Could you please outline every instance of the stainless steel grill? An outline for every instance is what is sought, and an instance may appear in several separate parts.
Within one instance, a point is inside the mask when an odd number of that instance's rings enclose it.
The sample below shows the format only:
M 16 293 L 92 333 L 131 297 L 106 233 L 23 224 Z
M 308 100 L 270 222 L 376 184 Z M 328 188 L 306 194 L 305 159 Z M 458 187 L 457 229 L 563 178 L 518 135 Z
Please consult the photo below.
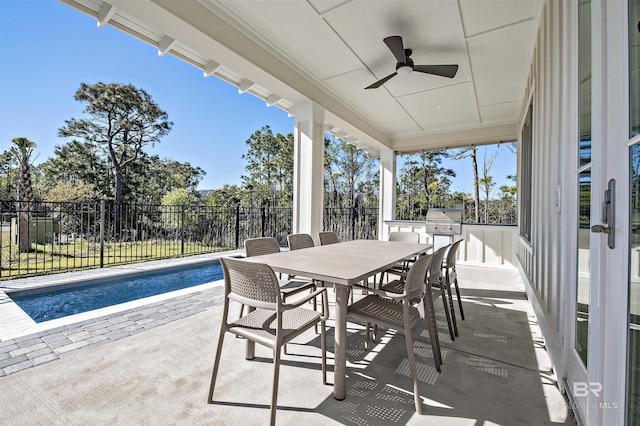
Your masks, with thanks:
M 454 208 L 432 208 L 427 211 L 426 220 L 426 233 L 436 235 L 460 235 L 462 231 L 462 209 Z
M 455 235 L 460 235 L 462 232 L 462 209 L 456 208 L 432 208 L 427 211 L 426 220 L 426 233 L 431 235 L 434 246 L 434 250 L 452 243 Z

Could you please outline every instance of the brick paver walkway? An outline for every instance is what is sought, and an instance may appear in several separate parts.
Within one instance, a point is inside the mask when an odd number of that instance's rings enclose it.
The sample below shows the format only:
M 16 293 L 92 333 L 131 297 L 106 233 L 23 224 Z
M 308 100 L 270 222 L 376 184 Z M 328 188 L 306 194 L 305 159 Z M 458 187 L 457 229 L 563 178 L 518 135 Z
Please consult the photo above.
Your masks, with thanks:
M 0 377 L 61 358 L 71 354 L 126 337 L 134 335 L 164 324 L 208 310 L 223 303 L 223 286 L 213 288 L 109 315 L 21 337 L 0 342 Z

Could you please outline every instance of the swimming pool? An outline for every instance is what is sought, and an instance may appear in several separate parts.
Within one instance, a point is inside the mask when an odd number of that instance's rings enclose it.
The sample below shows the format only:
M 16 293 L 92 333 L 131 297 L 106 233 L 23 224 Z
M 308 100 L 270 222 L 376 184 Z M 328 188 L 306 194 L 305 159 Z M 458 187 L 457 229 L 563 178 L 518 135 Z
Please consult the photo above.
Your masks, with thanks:
M 17 292 L 9 294 L 10 298 L 37 323 L 43 322 L 122 303 L 203 284 L 222 279 L 223 274 L 220 262 L 216 260 L 189 266 L 172 268 L 154 272 L 147 272 L 139 274 L 123 276 L 55 290 L 42 289 Z

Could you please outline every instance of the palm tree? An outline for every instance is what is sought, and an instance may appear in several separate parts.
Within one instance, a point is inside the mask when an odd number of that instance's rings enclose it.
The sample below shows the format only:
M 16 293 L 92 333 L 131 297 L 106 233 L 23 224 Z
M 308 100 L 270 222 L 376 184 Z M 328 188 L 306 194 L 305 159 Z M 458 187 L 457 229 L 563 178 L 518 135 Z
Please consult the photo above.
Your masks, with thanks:
M 37 147 L 37 143 L 21 137 L 12 139 L 13 146 L 11 147 L 11 151 L 18 161 L 19 167 L 17 178 L 16 191 L 16 203 L 18 212 L 19 248 L 19 252 L 27 252 L 31 251 L 31 242 L 29 237 L 30 231 L 30 210 L 33 199 L 33 193 L 31 175 L 31 156 L 33 152 L 33 148 Z

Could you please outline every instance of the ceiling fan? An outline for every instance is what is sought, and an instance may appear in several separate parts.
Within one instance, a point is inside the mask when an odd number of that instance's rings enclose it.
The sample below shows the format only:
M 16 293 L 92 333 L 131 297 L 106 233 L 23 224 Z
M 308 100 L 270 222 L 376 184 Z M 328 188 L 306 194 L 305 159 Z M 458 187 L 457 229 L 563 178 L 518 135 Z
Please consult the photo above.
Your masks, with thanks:
M 395 57 L 397 61 L 395 72 L 372 84 L 364 89 L 374 89 L 379 87 L 386 82 L 397 75 L 407 75 L 414 71 L 424 73 L 436 75 L 444 77 L 453 78 L 456 74 L 458 69 L 458 65 L 414 65 L 413 61 L 410 57 L 412 53 L 412 49 L 405 49 L 403 45 L 403 41 L 401 36 L 389 36 L 383 40 Z

